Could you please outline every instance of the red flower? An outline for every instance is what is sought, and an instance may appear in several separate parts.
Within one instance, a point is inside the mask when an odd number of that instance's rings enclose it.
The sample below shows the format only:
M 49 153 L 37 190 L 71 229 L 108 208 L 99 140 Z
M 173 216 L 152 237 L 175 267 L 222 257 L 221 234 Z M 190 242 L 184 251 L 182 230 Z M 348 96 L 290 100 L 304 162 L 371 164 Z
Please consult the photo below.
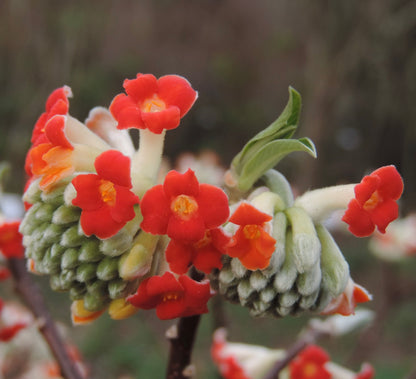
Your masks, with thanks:
M 227 248 L 227 254 L 232 257 L 237 257 L 246 268 L 251 270 L 262 269 L 266 268 L 269 264 L 271 256 L 275 249 L 276 240 L 267 233 L 264 229 L 266 222 L 270 221 L 272 217 L 260 211 L 248 203 L 243 202 L 237 209 L 231 217 L 229 221 L 240 226 L 236 233 L 232 238 Z
M 24 249 L 22 243 L 23 236 L 19 231 L 20 222 L 16 221 L 17 222 L 7 222 L 0 225 L 0 252 L 7 258 L 23 258 L 24 253 Z
M 44 145 L 40 150 L 44 153 L 52 147 L 51 142 L 46 134 L 46 127 L 49 121 L 57 115 L 61 115 L 64 116 L 68 114 L 69 104 L 68 97 L 72 96 L 71 88 L 67 86 L 64 86 L 53 91 L 48 98 L 46 102 L 45 111 L 38 119 L 34 127 L 31 140 L 32 146 L 26 157 L 25 168 L 26 173 L 30 176 L 32 176 L 34 170 L 33 165 L 37 165 L 36 169 L 38 171 L 37 176 L 44 165 L 40 160 L 43 156 L 39 156 L 39 152 L 34 152 L 33 150 L 40 145 L 48 144 L 49 148 L 46 150 Z M 69 146 L 71 148 L 70 143 Z
M 132 187 L 130 173 L 130 159 L 119 152 L 115 150 L 108 150 L 96 158 L 95 163 L 97 174 L 87 174 L 79 175 L 71 181 L 77 192 L 77 197 L 73 199 L 72 204 L 82 209 L 80 220 L 81 226 L 85 234 L 89 236 L 93 234 L 102 239 L 109 238 L 115 234 L 129 221 L 135 217 L 134 205 L 139 203 L 139 198 L 130 190 Z
M 315 345 L 310 345 L 303 350 L 294 360 L 292 360 L 289 366 L 290 376 L 291 379 L 329 379 L 333 376 L 326 370 L 325 365 L 329 360 L 328 354 L 321 348 Z
M 67 86 L 63 86 L 53 91 L 49 96 L 46 102 L 45 111 L 39 118 L 36 123 L 32 134 L 31 143 L 35 146 L 46 141 L 42 138 L 44 137 L 45 127 L 47 121 L 56 115 L 65 115 L 68 113 L 69 105 L 68 97 L 72 96 L 71 88 Z
M 162 320 L 173 319 L 179 317 L 186 317 L 199 314 L 207 313 L 208 311 L 206 304 L 211 296 L 209 281 L 197 282 L 182 274 L 177 280 L 171 272 L 167 272 L 161 276 L 153 276 L 143 281 L 140 285 L 136 293 L 126 299 L 133 305 L 139 308 L 146 309 L 151 309 L 156 308 L 156 315 Z
M 220 189 L 212 185 L 199 183 L 193 171 L 189 169 L 184 175 L 172 170 L 167 174 L 163 185 L 157 185 L 146 192 L 141 201 L 141 211 L 143 216 L 142 229 L 150 234 L 166 234 L 173 239 L 188 242 L 200 241 L 204 237 L 206 229 L 213 229 L 219 226 L 227 220 L 229 214 L 228 199 L 225 193 Z
M 214 362 L 218 368 L 222 377 L 225 379 L 251 379 L 245 372 L 243 368 L 239 362 L 236 354 L 232 355 L 231 351 L 226 351 L 232 349 L 227 349 L 227 344 L 223 330 L 219 329 L 214 333 L 214 337 L 213 342 L 211 349 L 211 355 Z M 247 351 L 246 356 L 251 352 Z
M 177 274 L 182 274 L 186 273 L 192 263 L 198 270 L 208 274 L 215 268 L 221 269 L 222 267 L 221 257 L 225 252 L 225 247 L 229 241 L 229 237 L 225 235 L 221 229 L 216 228 L 211 230 L 207 230 L 204 237 L 200 240 L 194 243 L 185 243 L 175 240 L 171 240 L 165 252 L 166 259 L 169 264 L 170 269 Z
M 159 134 L 165 129 L 175 129 L 179 124 L 181 119 L 189 110 L 197 98 L 197 92 L 193 90 L 190 84 L 185 78 L 175 75 L 169 75 L 157 78 L 150 74 L 137 74 L 136 79 L 129 80 L 125 80 L 123 86 L 127 94 L 119 94 L 113 100 L 109 108 L 114 117 L 118 122 L 118 129 L 136 128 L 143 129 L 148 129 L 154 133 Z
M 356 236 L 361 237 L 369 236 L 374 230 L 376 226 L 380 232 L 384 233 L 387 225 L 398 217 L 398 205 L 396 201 L 399 199 L 403 191 L 403 180 L 395 167 L 391 165 L 382 167 L 376 170 L 371 174 L 363 178 L 361 182 L 354 187 L 355 194 L 355 198 L 351 200 L 345 213 L 342 220 L 348 224 L 350 232 Z
M 350 278 L 348 283 L 343 293 L 338 296 L 331 301 L 328 305 L 320 314 L 340 314 L 346 316 L 350 315 L 355 313 L 355 309 L 357 304 L 366 302 L 370 301 L 372 297 L 365 288 L 357 284 Z

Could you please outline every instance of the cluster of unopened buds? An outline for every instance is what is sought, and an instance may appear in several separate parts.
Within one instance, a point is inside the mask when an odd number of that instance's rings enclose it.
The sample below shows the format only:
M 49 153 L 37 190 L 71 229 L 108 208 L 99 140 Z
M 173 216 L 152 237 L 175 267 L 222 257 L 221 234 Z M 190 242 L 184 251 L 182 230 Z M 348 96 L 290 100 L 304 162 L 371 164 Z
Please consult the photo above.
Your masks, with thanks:
M 57 291 L 68 291 L 72 301 L 71 313 L 74 324 L 88 323 L 107 311 L 112 318 L 121 319 L 131 316 L 140 309 L 154 309 L 161 320 L 207 313 L 207 301 L 216 293 L 249 309 L 251 315 L 279 317 L 306 312 L 353 314 L 356 304 L 372 299 L 370 294 L 351 279 L 348 263 L 323 222 L 335 210 L 345 210 L 343 219 L 355 236 L 370 236 L 376 228 L 383 234 L 389 223 L 398 217 L 398 201 L 403 189 L 402 179 L 394 166 L 383 167 L 364 177 L 361 183 L 313 190 L 295 198 L 287 179 L 273 167 L 289 153 L 300 150 L 316 157 L 314 144 L 308 138 L 292 139 L 299 119 L 300 95 L 290 87 L 288 104 L 278 119 L 251 139 L 235 157 L 220 186 L 217 179 L 196 170 L 169 171 L 160 179 L 164 140 L 167 131 L 176 128 L 197 99 L 197 93 L 183 77 L 172 75 L 157 78 L 149 74 L 138 74 L 136 78 L 124 81 L 125 93 L 115 96 L 108 109 L 96 106 L 83 123 L 69 115 L 70 87 L 57 88 L 47 99 L 45 110 L 35 124 L 25 166 L 28 179 L 24 194 L 26 213 L 20 225 L 28 268 L 33 273 L 49 275 L 51 287 Z M 139 142 L 133 141 L 128 129 L 139 129 Z M 4 242 L 9 236 L 0 234 L 1 249 L 7 255 Z

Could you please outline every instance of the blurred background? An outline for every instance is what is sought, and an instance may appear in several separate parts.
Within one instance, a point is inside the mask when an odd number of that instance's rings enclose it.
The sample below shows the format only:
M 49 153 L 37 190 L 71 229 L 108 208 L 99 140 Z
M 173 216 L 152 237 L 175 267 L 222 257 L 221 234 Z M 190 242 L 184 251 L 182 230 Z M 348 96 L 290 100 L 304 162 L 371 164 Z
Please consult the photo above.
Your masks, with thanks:
M 394 163 L 405 179 L 405 191 L 401 205 L 404 216 L 416 209 L 416 0 L 316 0 L 312 1 L 290 0 L 122 0 L 61 1 L 55 0 L 1 0 L 0 8 L 0 161 L 8 160 L 13 168 L 7 191 L 21 193 L 24 183 L 23 165 L 34 122 L 43 111 L 46 98 L 52 90 L 67 83 L 74 91 L 69 113 L 81 120 L 86 118 L 90 109 L 98 105 L 108 106 L 115 95 L 121 91 L 124 78 L 134 78 L 136 73 L 177 74 L 185 76 L 199 93 L 197 102 L 176 131 L 167 133 L 166 154 L 173 162 L 184 151 L 199 152 L 206 149 L 216 150 L 225 166 L 249 138 L 272 122 L 280 113 L 288 98 L 288 86 L 292 86 L 301 93 L 303 100 L 302 118 L 296 137 L 308 136 L 316 143 L 318 160 L 296 153 L 285 159 L 278 167 L 300 191 L 343 182 L 355 182 L 371 170 L 382 165 Z M 372 361 L 378 371 L 377 378 L 400 378 L 410 373 L 416 352 L 414 317 L 416 313 L 414 262 L 403 264 L 383 263 L 366 253 L 366 241 L 341 238 L 344 252 L 351 264 L 354 279 L 376 295 L 371 306 L 379 315 L 374 325 L 364 335 L 323 343 L 336 361 L 357 368 L 362 360 Z M 152 312 L 117 324 L 105 318 L 90 327 L 75 329 L 74 336 L 84 355 L 91 362 L 96 378 L 114 378 L 129 371 L 136 378 L 163 377 L 168 347 L 163 335 L 168 325 L 154 320 Z M 227 310 L 231 326 L 230 339 L 276 347 L 287 347 L 305 323 L 305 319 L 253 320 L 244 311 L 230 306 Z M 197 343 L 196 360 L 201 378 L 215 378 L 215 370 L 206 358 L 210 342 L 210 320 L 205 316 Z M 68 300 L 65 295 L 50 294 L 51 307 Z M 68 323 L 67 301 L 57 315 Z

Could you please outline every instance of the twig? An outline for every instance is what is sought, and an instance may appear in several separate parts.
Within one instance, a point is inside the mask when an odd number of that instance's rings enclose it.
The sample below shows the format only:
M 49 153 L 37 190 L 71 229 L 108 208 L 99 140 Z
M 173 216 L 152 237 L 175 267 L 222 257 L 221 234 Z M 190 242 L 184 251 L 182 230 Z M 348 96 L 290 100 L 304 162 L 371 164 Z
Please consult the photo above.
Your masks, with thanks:
M 168 332 L 167 335 L 170 340 L 170 352 L 167 370 L 166 379 L 189 379 L 192 375 L 193 372 L 191 364 L 191 357 L 197 330 L 201 316 L 199 315 L 195 315 L 193 316 L 180 318 L 179 323 Z M 204 275 L 198 272 L 192 267 L 190 271 L 190 277 L 196 281 L 200 281 L 203 279 Z
M 278 361 L 266 375 L 263 379 L 278 379 L 280 372 L 307 346 L 316 342 L 317 339 L 325 335 L 328 335 L 328 333 L 316 329 L 310 326 L 293 345 L 287 349 L 285 358 Z
M 54 322 L 48 310 L 43 297 L 39 288 L 29 275 L 26 269 L 24 259 L 9 258 L 8 261 L 9 268 L 14 279 L 15 289 L 26 303 L 34 315 L 36 319 L 41 321 L 38 327 L 44 337 L 61 369 L 62 376 L 66 379 L 82 379 L 81 375 L 68 354 L 64 343 L 57 330 Z
M 196 316 L 185 317 L 181 318 L 177 326 L 177 335 L 169 339 L 171 344 L 169 360 L 166 379 L 189 379 L 190 375 L 185 370 L 190 368 L 191 356 L 196 334 L 200 319 L 200 315 L 194 315 Z

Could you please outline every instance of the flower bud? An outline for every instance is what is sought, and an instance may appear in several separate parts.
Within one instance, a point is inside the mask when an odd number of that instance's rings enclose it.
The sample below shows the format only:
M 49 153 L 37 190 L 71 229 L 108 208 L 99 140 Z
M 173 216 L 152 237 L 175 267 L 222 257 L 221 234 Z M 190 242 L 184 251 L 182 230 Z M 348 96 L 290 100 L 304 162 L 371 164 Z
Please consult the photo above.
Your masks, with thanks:
M 154 251 L 159 238 L 158 236 L 141 231 L 134 241 L 133 247 L 121 257 L 119 264 L 119 273 L 122 278 L 128 280 L 132 280 L 143 276 L 150 270 Z
M 302 208 L 292 207 L 285 211 L 291 225 L 294 245 L 293 250 L 294 259 L 298 272 L 303 273 L 311 269 L 319 260 L 321 246 L 312 221 L 309 215 Z
M 68 248 L 70 249 L 66 249 L 61 258 L 61 266 L 62 270 L 76 268 L 79 264 L 80 263 L 78 259 L 79 254 L 79 250 L 74 248 Z
M 328 290 L 332 297 L 336 297 L 342 293 L 345 288 L 350 277 L 348 264 L 342 254 L 339 248 L 326 228 L 321 225 L 317 225 L 317 232 L 321 242 L 322 248 L 321 258 L 322 280 L 322 285 Z
M 85 308 L 83 300 L 77 300 L 72 303 L 71 308 L 71 315 L 73 324 L 77 325 L 86 324 L 91 322 L 98 318 L 104 311 L 105 310 L 94 311 L 90 311 Z
M 96 272 L 97 277 L 102 280 L 108 281 L 114 279 L 119 276 L 118 275 L 118 267 L 119 259 L 115 258 L 107 257 L 105 257 L 98 265 Z
M 139 311 L 139 308 L 135 307 L 131 304 L 125 301 L 125 299 L 121 298 L 122 299 L 117 299 L 112 301 L 109 306 L 108 312 L 111 318 L 115 320 L 121 320 L 129 317 L 133 315 Z

